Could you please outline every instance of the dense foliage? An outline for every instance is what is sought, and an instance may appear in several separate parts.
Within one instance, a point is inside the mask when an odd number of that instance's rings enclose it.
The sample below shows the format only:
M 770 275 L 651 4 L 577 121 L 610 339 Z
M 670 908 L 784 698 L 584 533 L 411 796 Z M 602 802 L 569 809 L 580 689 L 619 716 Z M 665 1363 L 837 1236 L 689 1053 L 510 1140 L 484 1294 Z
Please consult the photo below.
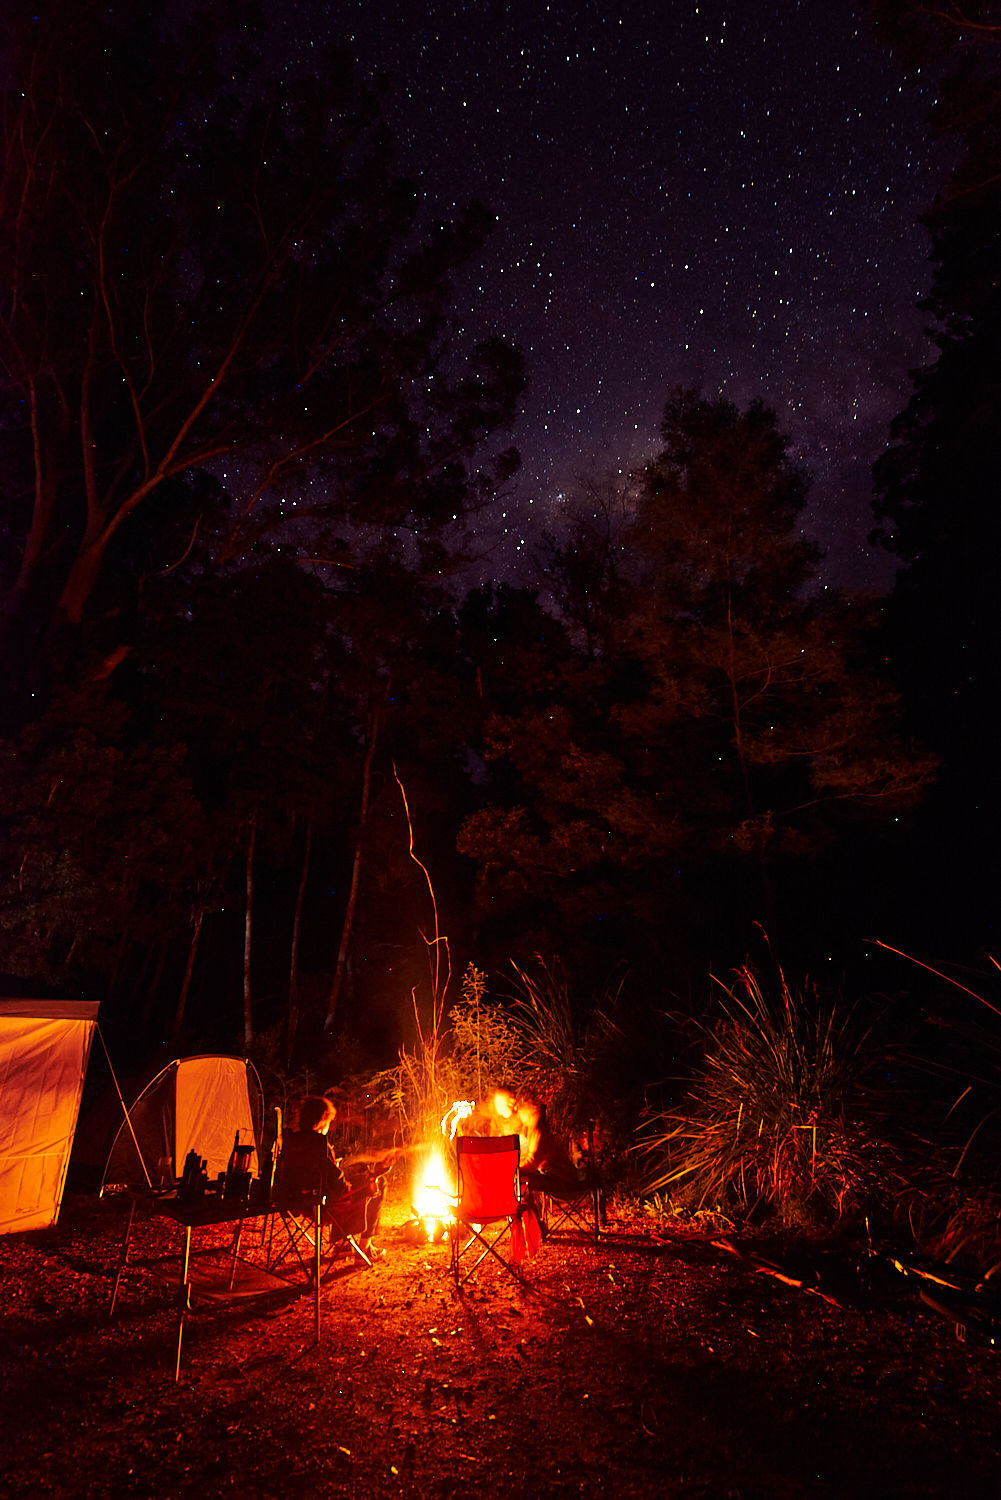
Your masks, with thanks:
M 1001 77 L 1001 24 L 992 5 L 924 7 L 906 0 L 884 0 L 877 8 L 881 30 L 905 64 L 934 82 L 936 99 L 930 122 L 938 136 L 954 145 L 956 166 L 924 218 L 933 246 L 933 281 L 924 304 L 937 353 L 914 377 L 912 398 L 893 426 L 892 443 L 876 467 L 878 536 L 904 563 L 888 606 L 892 654 L 912 726 L 943 760 L 939 791 L 928 805 L 921 829 L 922 846 L 940 851 L 915 891 L 915 932 L 934 922 L 949 948 L 978 947 L 995 922 L 1001 865 L 994 831 L 1001 813 L 1001 782 L 995 750 L 999 729 L 997 667 L 1001 645 L 996 560 L 1001 539 L 1001 508 L 998 504 L 1001 418 Z M 944 885 L 938 874 L 943 864 L 952 873 Z
M 491 793 L 460 831 L 460 849 L 479 864 L 483 905 L 516 916 L 529 933 L 555 920 L 598 960 L 617 947 L 635 963 L 668 964 L 680 980 L 696 951 L 701 964 L 734 961 L 756 918 L 786 947 L 806 865 L 816 872 L 852 840 L 856 848 L 919 797 L 933 771 L 932 759 L 909 745 L 899 731 L 895 695 L 879 666 L 879 640 L 870 603 L 809 589 L 818 557 L 798 527 L 807 484 L 789 461 L 772 413 L 755 404 L 745 411 L 681 389 L 665 405 L 662 453 L 634 480 L 616 551 L 608 549 L 606 528 L 575 527 L 603 587 L 614 591 L 617 609 L 582 616 L 575 588 L 585 570 L 549 547 L 547 562 L 551 585 L 566 579 L 564 632 L 537 610 L 529 656 L 524 604 L 498 593 L 490 616 L 495 647 L 483 682 L 490 710 L 485 735 Z

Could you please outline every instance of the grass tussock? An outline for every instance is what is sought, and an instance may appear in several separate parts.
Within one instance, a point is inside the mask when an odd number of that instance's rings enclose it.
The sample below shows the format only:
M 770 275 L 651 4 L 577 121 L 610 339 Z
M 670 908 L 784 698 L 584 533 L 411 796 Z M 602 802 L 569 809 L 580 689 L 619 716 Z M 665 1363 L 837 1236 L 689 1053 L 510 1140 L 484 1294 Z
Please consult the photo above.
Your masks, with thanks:
M 681 1108 L 659 1114 L 649 1125 L 643 1147 L 650 1169 L 646 1185 L 648 1193 L 666 1193 L 688 1210 L 718 1212 L 738 1218 L 771 1217 L 790 1227 L 828 1227 L 871 1208 L 875 1199 L 895 1187 L 895 1156 L 886 1139 L 882 1106 L 869 1081 L 877 1051 L 870 1031 L 836 1003 L 822 1000 L 812 989 L 792 991 L 781 973 L 769 992 L 750 968 L 743 968 L 732 986 L 720 985 L 718 1014 L 700 1025 L 703 1050 Z

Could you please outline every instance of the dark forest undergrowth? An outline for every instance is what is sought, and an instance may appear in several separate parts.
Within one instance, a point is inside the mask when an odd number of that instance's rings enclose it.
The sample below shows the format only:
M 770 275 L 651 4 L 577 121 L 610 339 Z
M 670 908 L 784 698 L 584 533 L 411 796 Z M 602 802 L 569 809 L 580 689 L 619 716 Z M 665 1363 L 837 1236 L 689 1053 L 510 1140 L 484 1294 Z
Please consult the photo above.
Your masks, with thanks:
M 570 1237 L 552 1237 L 530 1265 L 524 1288 L 497 1269 L 483 1269 L 461 1296 L 452 1288 L 444 1245 L 417 1245 L 402 1196 L 386 1216 L 385 1259 L 370 1271 L 338 1270 L 324 1286 L 322 1342 L 315 1347 L 310 1296 L 196 1310 L 186 1331 L 180 1383 L 173 1383 L 174 1314 L 164 1258 L 174 1245 L 173 1227 L 154 1220 L 140 1225 L 116 1320 L 106 1315 L 124 1220 L 120 1206 L 83 1197 L 67 1199 L 55 1230 L 0 1239 L 5 1316 L 2 1331 L 3 1493 L 60 1497 L 234 1495 L 253 1497 L 450 1496 L 486 1487 L 496 1497 L 573 1495 L 746 1497 L 987 1496 L 1001 1492 L 1001 1365 L 983 1338 L 958 1342 L 953 1324 L 921 1303 L 909 1284 L 886 1268 L 864 1282 L 830 1260 L 808 1291 L 762 1271 L 708 1236 L 664 1230 L 648 1219 L 614 1215 L 600 1249 Z

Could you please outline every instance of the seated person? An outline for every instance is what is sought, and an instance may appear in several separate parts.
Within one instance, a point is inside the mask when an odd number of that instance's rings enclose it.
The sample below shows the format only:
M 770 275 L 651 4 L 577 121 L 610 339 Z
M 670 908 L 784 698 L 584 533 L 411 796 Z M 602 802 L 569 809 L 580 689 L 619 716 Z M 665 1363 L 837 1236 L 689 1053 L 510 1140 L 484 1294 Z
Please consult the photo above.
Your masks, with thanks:
M 486 1133 L 492 1135 L 502 1135 L 517 1133 L 517 1113 L 515 1097 L 511 1091 L 505 1088 L 498 1088 L 492 1092 L 480 1107 L 486 1118 Z
M 574 1199 L 581 1190 L 581 1183 L 567 1149 L 550 1128 L 545 1107 L 526 1101 L 521 1103 L 519 1112 L 524 1141 L 520 1171 L 521 1182 L 528 1188 L 528 1202 L 535 1212 L 545 1236 L 548 1227 L 546 1197 Z
M 499 1088 L 483 1099 L 475 1103 L 470 1111 L 459 1114 L 454 1134 L 465 1136 L 503 1136 L 517 1134 L 521 1128 L 515 1096 L 509 1089 Z
M 384 1198 L 385 1179 L 368 1172 L 358 1184 L 352 1184 L 345 1176 L 326 1138 L 336 1116 L 336 1107 L 325 1097 L 307 1097 L 300 1105 L 297 1131 L 286 1133 L 283 1139 L 276 1194 L 279 1203 L 292 1207 L 298 1195 L 310 1196 L 318 1190 L 325 1194 L 325 1215 L 334 1220 L 344 1233 L 353 1236 L 359 1249 L 371 1260 L 385 1254 L 371 1243 L 378 1226 Z

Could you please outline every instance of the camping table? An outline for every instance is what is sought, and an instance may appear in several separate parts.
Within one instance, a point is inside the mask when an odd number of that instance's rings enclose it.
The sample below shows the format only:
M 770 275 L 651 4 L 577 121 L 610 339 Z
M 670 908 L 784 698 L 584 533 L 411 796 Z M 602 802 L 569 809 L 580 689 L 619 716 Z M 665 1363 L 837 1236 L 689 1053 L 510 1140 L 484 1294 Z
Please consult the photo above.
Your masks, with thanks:
M 233 1290 L 243 1225 L 248 1218 L 259 1218 L 270 1212 L 270 1205 L 209 1195 L 198 1201 L 183 1200 L 175 1193 L 165 1194 L 129 1192 L 129 1212 L 109 1308 L 109 1318 L 113 1318 L 131 1241 L 136 1210 L 140 1208 L 153 1216 L 169 1218 L 182 1228 L 178 1293 L 178 1315 L 175 1369 L 175 1382 L 179 1377 L 181 1351 L 186 1318 L 191 1309 L 191 1279 L 190 1274 L 192 1229 L 227 1224 L 235 1225 L 231 1253 L 229 1289 Z M 319 1317 L 319 1277 L 316 1281 L 317 1321 Z

